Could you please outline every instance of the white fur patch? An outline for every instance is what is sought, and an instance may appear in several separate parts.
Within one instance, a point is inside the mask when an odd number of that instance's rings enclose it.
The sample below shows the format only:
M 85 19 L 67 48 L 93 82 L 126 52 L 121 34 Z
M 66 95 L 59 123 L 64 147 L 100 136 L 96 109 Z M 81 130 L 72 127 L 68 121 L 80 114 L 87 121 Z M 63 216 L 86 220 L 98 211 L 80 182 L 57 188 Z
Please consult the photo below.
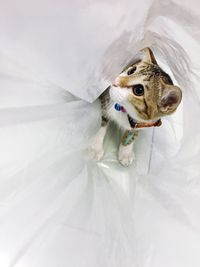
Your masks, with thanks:
M 112 100 L 116 103 L 116 102 L 119 103 L 126 101 L 127 101 L 129 93 L 129 90 L 131 90 L 127 88 L 123 88 L 123 89 L 119 87 L 113 86 L 111 86 L 110 89 L 110 96 Z
M 135 155 L 133 151 L 133 143 L 131 144 L 126 146 L 120 145 L 118 153 L 118 159 L 120 163 L 124 166 L 129 166 L 133 161 L 134 159 L 135 161 Z
M 128 100 L 128 96 L 130 92 L 131 89 L 127 88 L 123 88 L 123 89 L 119 87 L 111 86 L 110 91 L 110 96 L 113 102 L 113 104 L 108 110 L 108 114 L 111 120 L 112 120 L 116 121 L 119 126 L 125 129 L 131 129 L 127 116 L 128 113 L 132 118 L 133 118 L 139 121 L 144 121 L 146 120 L 142 120 L 138 115 L 134 107 Z M 115 104 L 116 103 L 117 103 L 123 106 L 127 111 L 127 113 L 115 110 L 114 106 Z
M 125 129 L 131 129 L 127 116 L 127 113 L 126 113 L 119 111 L 115 110 L 114 105 L 113 103 L 113 106 L 110 107 L 108 111 L 109 118 L 114 121 L 118 123 L 117 124 L 121 127 Z
M 105 127 L 101 127 L 92 141 L 90 146 L 88 150 L 89 156 L 92 159 L 97 160 L 97 161 L 102 159 L 104 154 L 104 150 L 103 145 L 105 135 L 107 130 L 107 126 L 103 126 Z

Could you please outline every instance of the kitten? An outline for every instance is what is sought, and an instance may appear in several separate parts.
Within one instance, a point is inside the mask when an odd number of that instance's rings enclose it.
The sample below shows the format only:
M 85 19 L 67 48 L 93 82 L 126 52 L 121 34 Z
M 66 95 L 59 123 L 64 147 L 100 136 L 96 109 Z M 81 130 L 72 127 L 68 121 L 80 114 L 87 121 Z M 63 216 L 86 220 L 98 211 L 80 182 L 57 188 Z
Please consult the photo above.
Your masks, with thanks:
M 146 48 L 141 51 L 143 54 L 143 58 L 135 63 L 130 65 L 115 79 L 114 83 L 105 90 L 99 98 L 101 103 L 102 113 L 102 119 L 101 126 L 90 148 L 91 157 L 99 161 L 104 155 L 103 143 L 107 128 L 110 120 L 114 121 L 125 130 L 120 143 L 118 154 L 118 158 L 120 163 L 125 166 L 129 166 L 134 159 L 133 145 L 135 138 L 138 134 L 138 129 L 143 127 L 160 126 L 161 122 L 160 118 L 166 115 L 172 114 L 177 108 L 181 101 L 182 95 L 180 88 L 174 85 L 169 75 L 160 68 L 152 52 L 149 48 Z

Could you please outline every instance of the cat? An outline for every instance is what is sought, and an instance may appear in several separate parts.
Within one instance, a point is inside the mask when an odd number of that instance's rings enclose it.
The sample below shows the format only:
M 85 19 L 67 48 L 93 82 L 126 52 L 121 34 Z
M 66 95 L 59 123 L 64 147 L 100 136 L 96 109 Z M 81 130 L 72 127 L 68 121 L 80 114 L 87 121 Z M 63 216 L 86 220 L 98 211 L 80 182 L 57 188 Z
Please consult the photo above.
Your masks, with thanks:
M 141 60 L 127 66 L 115 80 L 113 84 L 108 87 L 99 97 L 101 104 L 102 115 L 101 126 L 94 139 L 89 149 L 90 155 L 94 159 L 98 160 L 102 159 L 104 152 L 103 144 L 105 135 L 108 127 L 109 121 L 115 121 L 119 127 L 123 128 L 125 131 L 121 139 L 118 154 L 118 161 L 124 166 L 129 166 L 135 158 L 133 147 L 135 139 L 138 134 L 138 131 L 144 127 L 159 126 L 161 125 L 161 117 L 174 113 L 181 102 L 182 96 L 181 89 L 173 84 L 172 80 L 169 75 L 160 68 L 151 49 L 149 48 L 144 48 L 141 52 L 143 56 Z

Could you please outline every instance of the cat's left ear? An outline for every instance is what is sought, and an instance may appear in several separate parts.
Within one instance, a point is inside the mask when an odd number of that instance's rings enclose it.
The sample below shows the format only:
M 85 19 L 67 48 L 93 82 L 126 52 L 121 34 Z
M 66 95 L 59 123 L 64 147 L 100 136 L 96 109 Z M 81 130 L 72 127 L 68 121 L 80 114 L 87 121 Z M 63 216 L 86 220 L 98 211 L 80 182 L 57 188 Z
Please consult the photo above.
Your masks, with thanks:
M 144 53 L 144 61 L 154 64 L 157 64 L 157 62 L 153 53 L 151 49 L 147 47 L 143 49 L 140 51 Z
M 179 87 L 174 85 L 170 85 L 166 84 L 162 81 L 162 85 L 163 89 L 161 97 L 160 102 L 158 105 L 160 109 L 161 112 L 166 115 L 167 114 L 176 110 L 176 109 L 180 103 L 182 98 L 182 93 Z

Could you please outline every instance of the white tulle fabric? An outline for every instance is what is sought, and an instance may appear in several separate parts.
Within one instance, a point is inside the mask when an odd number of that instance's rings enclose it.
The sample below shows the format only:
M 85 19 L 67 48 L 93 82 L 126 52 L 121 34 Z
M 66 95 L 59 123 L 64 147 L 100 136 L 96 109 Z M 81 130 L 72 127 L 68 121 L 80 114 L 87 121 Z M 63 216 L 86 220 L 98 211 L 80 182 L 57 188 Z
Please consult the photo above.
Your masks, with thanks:
M 0 266 L 5 267 L 167 267 L 200 267 L 200 165 L 200 126 L 199 122 L 200 106 L 199 74 L 200 70 L 200 53 L 199 49 L 200 35 L 200 23 L 198 7 L 198 1 L 144 1 L 120 0 L 99 1 L 95 0 L 71 1 L 51 0 L 19 1 L 3 0 L 0 4 L 0 170 Z M 151 46 L 159 62 L 174 78 L 183 91 L 183 101 L 176 114 L 163 120 L 162 127 L 143 131 L 135 146 L 136 162 L 129 168 L 121 167 L 116 158 L 117 147 L 120 131 L 116 126 L 111 127 L 105 141 L 106 150 L 104 159 L 97 163 L 89 159 L 86 152 L 88 144 L 100 125 L 100 109 L 97 97 L 128 62 L 143 46 Z

